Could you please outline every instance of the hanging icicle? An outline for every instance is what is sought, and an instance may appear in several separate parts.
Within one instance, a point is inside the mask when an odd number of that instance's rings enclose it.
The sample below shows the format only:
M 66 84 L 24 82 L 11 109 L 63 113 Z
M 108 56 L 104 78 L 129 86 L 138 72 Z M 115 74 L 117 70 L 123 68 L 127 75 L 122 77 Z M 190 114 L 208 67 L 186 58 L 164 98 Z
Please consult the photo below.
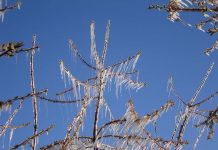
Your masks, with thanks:
M 9 143 L 11 143 L 13 137 L 14 131 L 13 127 L 10 132 Z

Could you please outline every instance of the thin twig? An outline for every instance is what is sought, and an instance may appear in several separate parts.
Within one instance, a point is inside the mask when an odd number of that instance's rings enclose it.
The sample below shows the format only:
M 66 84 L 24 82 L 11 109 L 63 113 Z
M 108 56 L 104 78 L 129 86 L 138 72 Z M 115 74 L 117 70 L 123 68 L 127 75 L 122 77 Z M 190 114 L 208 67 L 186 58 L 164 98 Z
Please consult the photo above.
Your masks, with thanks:
M 76 103 L 81 102 L 85 100 L 84 98 L 75 100 L 61 100 L 53 99 L 42 96 L 36 96 L 39 98 L 44 101 L 46 101 L 54 103 L 66 104 L 67 103 Z M 91 97 L 91 99 L 95 99 L 97 97 Z
M 141 52 L 140 51 L 135 54 L 136 55 L 131 56 L 124 60 L 115 64 L 109 66 L 104 69 L 107 70 L 107 69 L 115 67 L 125 63 L 141 55 Z
M 192 106 L 201 90 L 205 84 L 213 68 L 214 64 L 215 63 L 212 63 L 206 73 L 202 81 L 194 95 L 191 99 L 188 106 L 186 106 L 186 110 L 187 110 L 185 113 L 184 119 L 180 127 L 179 132 L 177 138 L 177 139 L 179 142 L 182 141 L 183 136 L 187 125 L 191 116 L 192 113 L 195 109 L 196 108 Z
M 212 94 L 208 97 L 204 99 L 197 103 L 196 103 L 193 105 L 191 106 L 199 106 L 204 103 L 210 100 L 215 97 L 218 93 L 218 91 L 216 91 L 216 92 Z
M 13 150 L 17 149 L 22 146 L 26 145 L 30 140 L 33 140 L 43 134 L 49 131 L 50 129 L 54 128 L 54 125 L 51 125 L 51 126 L 43 130 L 42 130 L 36 134 L 34 134 L 34 135 L 29 137 L 25 140 L 11 148 L 11 150 Z
M 24 100 L 21 100 L 18 106 L 11 115 L 4 126 L 2 126 L 0 134 L 0 137 L 5 133 L 8 127 L 18 112 L 21 108 L 23 104 Z
M 70 39 L 69 41 L 70 49 L 74 51 L 75 53 L 84 64 L 90 68 L 96 70 L 96 68 L 89 64 L 82 56 L 79 52 L 79 51 L 76 47 L 76 46 L 72 40 Z
M 16 51 L 10 50 L 5 51 L 1 53 L 0 52 L 0 57 L 7 55 L 9 52 L 18 53 L 28 52 L 39 48 L 39 46 L 34 46 L 36 47 L 32 47 L 27 49 L 21 49 Z
M 9 104 L 11 105 L 15 102 L 19 100 L 25 100 L 29 97 L 33 97 L 34 95 L 37 96 L 41 95 L 42 94 L 47 93 L 48 90 L 46 90 L 48 89 L 37 92 L 33 94 L 34 93 L 29 93 L 23 96 L 15 96 L 14 98 L 3 101 L 0 101 L 0 107 L 3 107 Z
M 10 6 L 5 6 L 5 7 L 0 9 L 0 12 L 5 12 L 9 10 L 17 9 L 18 8 L 19 9 L 22 3 L 18 1 L 18 2 Z
M 17 129 L 25 127 L 30 125 L 32 123 L 29 122 L 27 123 L 26 123 L 19 125 L 14 126 L 16 125 L 8 125 L 8 127 L 6 128 L 11 129 Z M 4 125 L 0 125 L 0 127 L 4 127 Z

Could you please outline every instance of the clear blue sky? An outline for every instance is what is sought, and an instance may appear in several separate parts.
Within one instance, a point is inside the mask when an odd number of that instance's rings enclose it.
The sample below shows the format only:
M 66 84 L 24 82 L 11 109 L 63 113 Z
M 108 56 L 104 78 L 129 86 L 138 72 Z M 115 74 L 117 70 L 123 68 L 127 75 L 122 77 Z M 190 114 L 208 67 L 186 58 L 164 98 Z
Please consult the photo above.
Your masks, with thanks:
M 193 28 L 185 27 L 182 24 L 169 22 L 166 18 L 166 14 L 162 12 L 147 10 L 148 5 L 157 1 L 133 0 L 68 0 L 64 1 L 52 0 L 40 0 L 34 1 L 22 0 L 23 4 L 21 10 L 11 11 L 5 15 L 4 23 L 0 23 L 0 43 L 11 41 L 23 41 L 27 48 L 31 46 L 31 41 L 33 34 L 37 34 L 37 42 L 40 47 L 40 51 L 35 54 L 35 72 L 36 86 L 37 90 L 48 88 L 49 92 L 48 96 L 54 97 L 55 93 L 64 89 L 64 84 L 61 78 L 58 63 L 60 59 L 64 60 L 65 64 L 75 76 L 82 80 L 86 78 L 91 74 L 89 69 L 77 60 L 74 59 L 68 47 L 68 39 L 72 38 L 83 56 L 89 60 L 90 56 L 90 46 L 89 27 L 92 20 L 96 21 L 96 40 L 98 53 L 102 53 L 105 29 L 107 20 L 111 19 L 111 29 L 110 33 L 108 54 L 106 60 L 106 64 L 111 64 L 134 54 L 139 50 L 143 53 L 138 62 L 137 67 L 140 72 L 139 80 L 147 83 L 146 87 L 137 92 L 133 91 L 129 94 L 128 91 L 123 90 L 123 95 L 117 99 L 114 92 L 106 93 L 106 99 L 113 112 L 115 117 L 121 117 L 125 111 L 125 104 L 129 98 L 133 98 L 136 110 L 142 115 L 158 108 L 170 98 L 166 90 L 167 82 L 169 76 L 173 74 L 175 86 L 186 102 L 192 97 L 211 62 L 215 61 L 215 67 L 207 83 L 199 97 L 199 100 L 218 90 L 218 66 L 218 53 L 214 52 L 209 58 L 203 54 L 204 48 L 210 47 L 215 40 L 215 38 Z M 15 58 L 0 58 L 0 65 L 1 70 L 0 77 L 0 99 L 7 99 L 19 95 L 23 95 L 30 92 L 29 65 L 29 59 L 24 53 Z M 40 145 L 48 144 L 56 139 L 62 139 L 66 132 L 67 123 L 70 123 L 78 109 L 76 106 L 72 105 L 45 104 L 44 102 L 39 102 L 39 129 L 43 129 L 47 127 L 52 123 L 56 124 L 56 128 L 51 131 L 48 136 L 43 136 L 39 138 Z M 174 126 L 174 117 L 172 114 L 179 108 L 176 106 L 163 116 L 159 124 L 159 134 L 169 139 Z M 31 100 L 25 103 L 24 108 L 16 117 L 13 124 L 17 124 L 27 122 L 32 122 L 32 109 Z M 15 145 L 26 137 L 32 135 L 32 125 L 28 129 L 22 130 L 16 130 L 11 145 Z M 206 134 L 202 139 L 198 145 L 198 149 L 216 149 L 218 133 L 212 141 L 205 142 Z M 197 133 L 189 129 L 186 134 L 188 139 L 195 140 Z M 88 129 L 92 128 L 92 123 L 90 119 L 85 121 L 87 125 L 84 134 L 90 134 Z M 5 138 L 5 149 L 8 149 L 9 132 L 7 132 Z M 94 108 L 88 109 L 87 118 L 92 118 L 93 114 Z M 5 121 L 6 117 L 6 113 L 1 113 L 1 121 Z M 187 18 L 194 22 L 198 20 L 193 16 Z M 214 103 L 209 105 L 214 107 L 218 104 L 214 98 Z M 1 138 L 1 145 L 3 144 L 3 139 Z M 179 103 L 174 99 L 177 104 Z

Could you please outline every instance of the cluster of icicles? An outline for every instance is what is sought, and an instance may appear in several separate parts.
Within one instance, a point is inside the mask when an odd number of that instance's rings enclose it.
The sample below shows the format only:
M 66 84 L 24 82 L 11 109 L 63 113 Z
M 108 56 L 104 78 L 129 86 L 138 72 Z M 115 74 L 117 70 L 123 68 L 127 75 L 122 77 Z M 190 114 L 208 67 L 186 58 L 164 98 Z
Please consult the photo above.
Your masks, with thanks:
M 108 88 L 111 89 L 111 85 L 113 80 L 116 86 L 116 95 L 118 96 L 121 91 L 122 87 L 124 87 L 127 89 L 133 89 L 138 90 L 144 86 L 144 83 L 139 83 L 141 82 L 134 81 L 130 78 L 132 74 L 127 74 L 133 72 L 137 62 L 140 55 L 140 53 L 138 53 L 131 59 L 127 60 L 117 65 L 111 66 L 103 70 L 103 82 L 106 86 L 108 83 Z M 98 82 L 97 81 L 101 79 L 96 79 L 96 84 L 91 84 L 87 82 L 82 82 L 72 75 L 69 70 L 68 71 L 64 65 L 63 61 L 60 61 L 60 66 L 61 76 L 64 81 L 66 87 L 66 83 L 68 82 L 68 83 L 73 89 L 73 93 L 76 98 L 81 98 L 81 88 L 85 89 L 84 90 L 84 94 L 89 96 L 87 97 L 95 97 L 97 94 Z
M 173 8 L 184 8 L 189 6 L 187 5 L 192 5 L 193 3 L 191 1 L 187 0 L 186 1 L 185 3 L 183 0 L 171 0 L 169 5 Z M 169 11 L 168 19 L 173 22 L 176 21 L 180 20 L 180 15 L 178 11 Z

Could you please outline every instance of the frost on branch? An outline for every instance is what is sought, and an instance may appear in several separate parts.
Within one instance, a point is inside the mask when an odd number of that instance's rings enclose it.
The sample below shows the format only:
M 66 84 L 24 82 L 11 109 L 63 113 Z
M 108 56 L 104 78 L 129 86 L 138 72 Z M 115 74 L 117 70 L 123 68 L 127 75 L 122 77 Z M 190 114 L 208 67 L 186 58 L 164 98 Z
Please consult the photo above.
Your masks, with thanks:
M 215 126 L 217 122 L 218 124 L 218 107 L 214 110 L 210 110 L 208 113 L 208 114 L 203 121 L 195 125 L 197 128 L 200 127 L 206 128 L 205 127 L 209 128 L 209 132 L 207 137 L 208 139 L 212 139 L 214 135 L 215 131 Z
M 18 0 L 16 3 L 11 5 L 7 6 L 7 0 L 0 0 L 0 18 L 2 21 L 3 23 L 4 17 L 6 12 L 14 9 L 20 9 L 22 3 Z
M 213 35 L 217 33 L 218 31 L 217 23 L 218 17 L 218 5 L 217 0 L 169 0 L 169 2 L 167 3 L 149 6 L 149 9 L 154 9 L 161 10 L 165 11 L 168 15 L 168 19 L 173 22 L 176 21 L 180 22 L 185 25 L 188 26 L 193 26 L 190 24 L 195 24 L 194 26 L 198 29 L 204 32 L 207 31 L 208 34 Z M 196 13 L 197 13 L 201 15 L 201 19 L 197 22 L 193 23 L 186 23 L 186 20 L 185 22 L 182 16 L 181 18 L 182 13 L 189 13 L 191 19 Z M 208 55 L 215 50 L 217 46 L 213 46 L 212 48 L 208 48 L 205 50 L 205 54 Z
M 210 100 L 217 95 L 217 92 L 214 93 L 208 97 L 204 99 L 199 102 L 196 102 L 198 96 L 205 84 L 214 66 L 214 63 L 212 63 L 208 69 L 205 75 L 193 96 L 190 100 L 189 102 L 186 102 L 181 99 L 178 95 L 173 84 L 172 79 L 171 77 L 170 80 L 170 88 L 173 92 L 173 93 L 178 99 L 178 100 L 183 102 L 183 104 L 177 116 L 176 117 L 175 129 L 173 131 L 172 135 L 172 139 L 177 139 L 178 145 L 177 143 L 176 147 L 177 149 L 182 148 L 183 148 L 183 145 L 178 144 L 183 141 L 183 136 L 185 135 L 185 131 L 191 119 L 192 120 L 197 120 L 198 123 L 197 123 L 196 127 L 201 127 L 198 137 L 196 137 L 196 141 L 193 146 L 194 149 L 196 149 L 198 143 L 203 134 L 205 127 L 208 127 L 210 130 L 208 137 L 212 137 L 214 133 L 214 125 L 216 121 L 216 112 L 212 111 L 210 112 L 208 118 L 207 116 L 205 121 L 205 116 L 199 109 L 200 106 Z
M 213 47 L 205 49 L 204 53 L 209 56 L 211 52 L 212 53 L 215 49 L 218 49 L 218 40 L 216 41 L 215 42 L 212 46 Z

